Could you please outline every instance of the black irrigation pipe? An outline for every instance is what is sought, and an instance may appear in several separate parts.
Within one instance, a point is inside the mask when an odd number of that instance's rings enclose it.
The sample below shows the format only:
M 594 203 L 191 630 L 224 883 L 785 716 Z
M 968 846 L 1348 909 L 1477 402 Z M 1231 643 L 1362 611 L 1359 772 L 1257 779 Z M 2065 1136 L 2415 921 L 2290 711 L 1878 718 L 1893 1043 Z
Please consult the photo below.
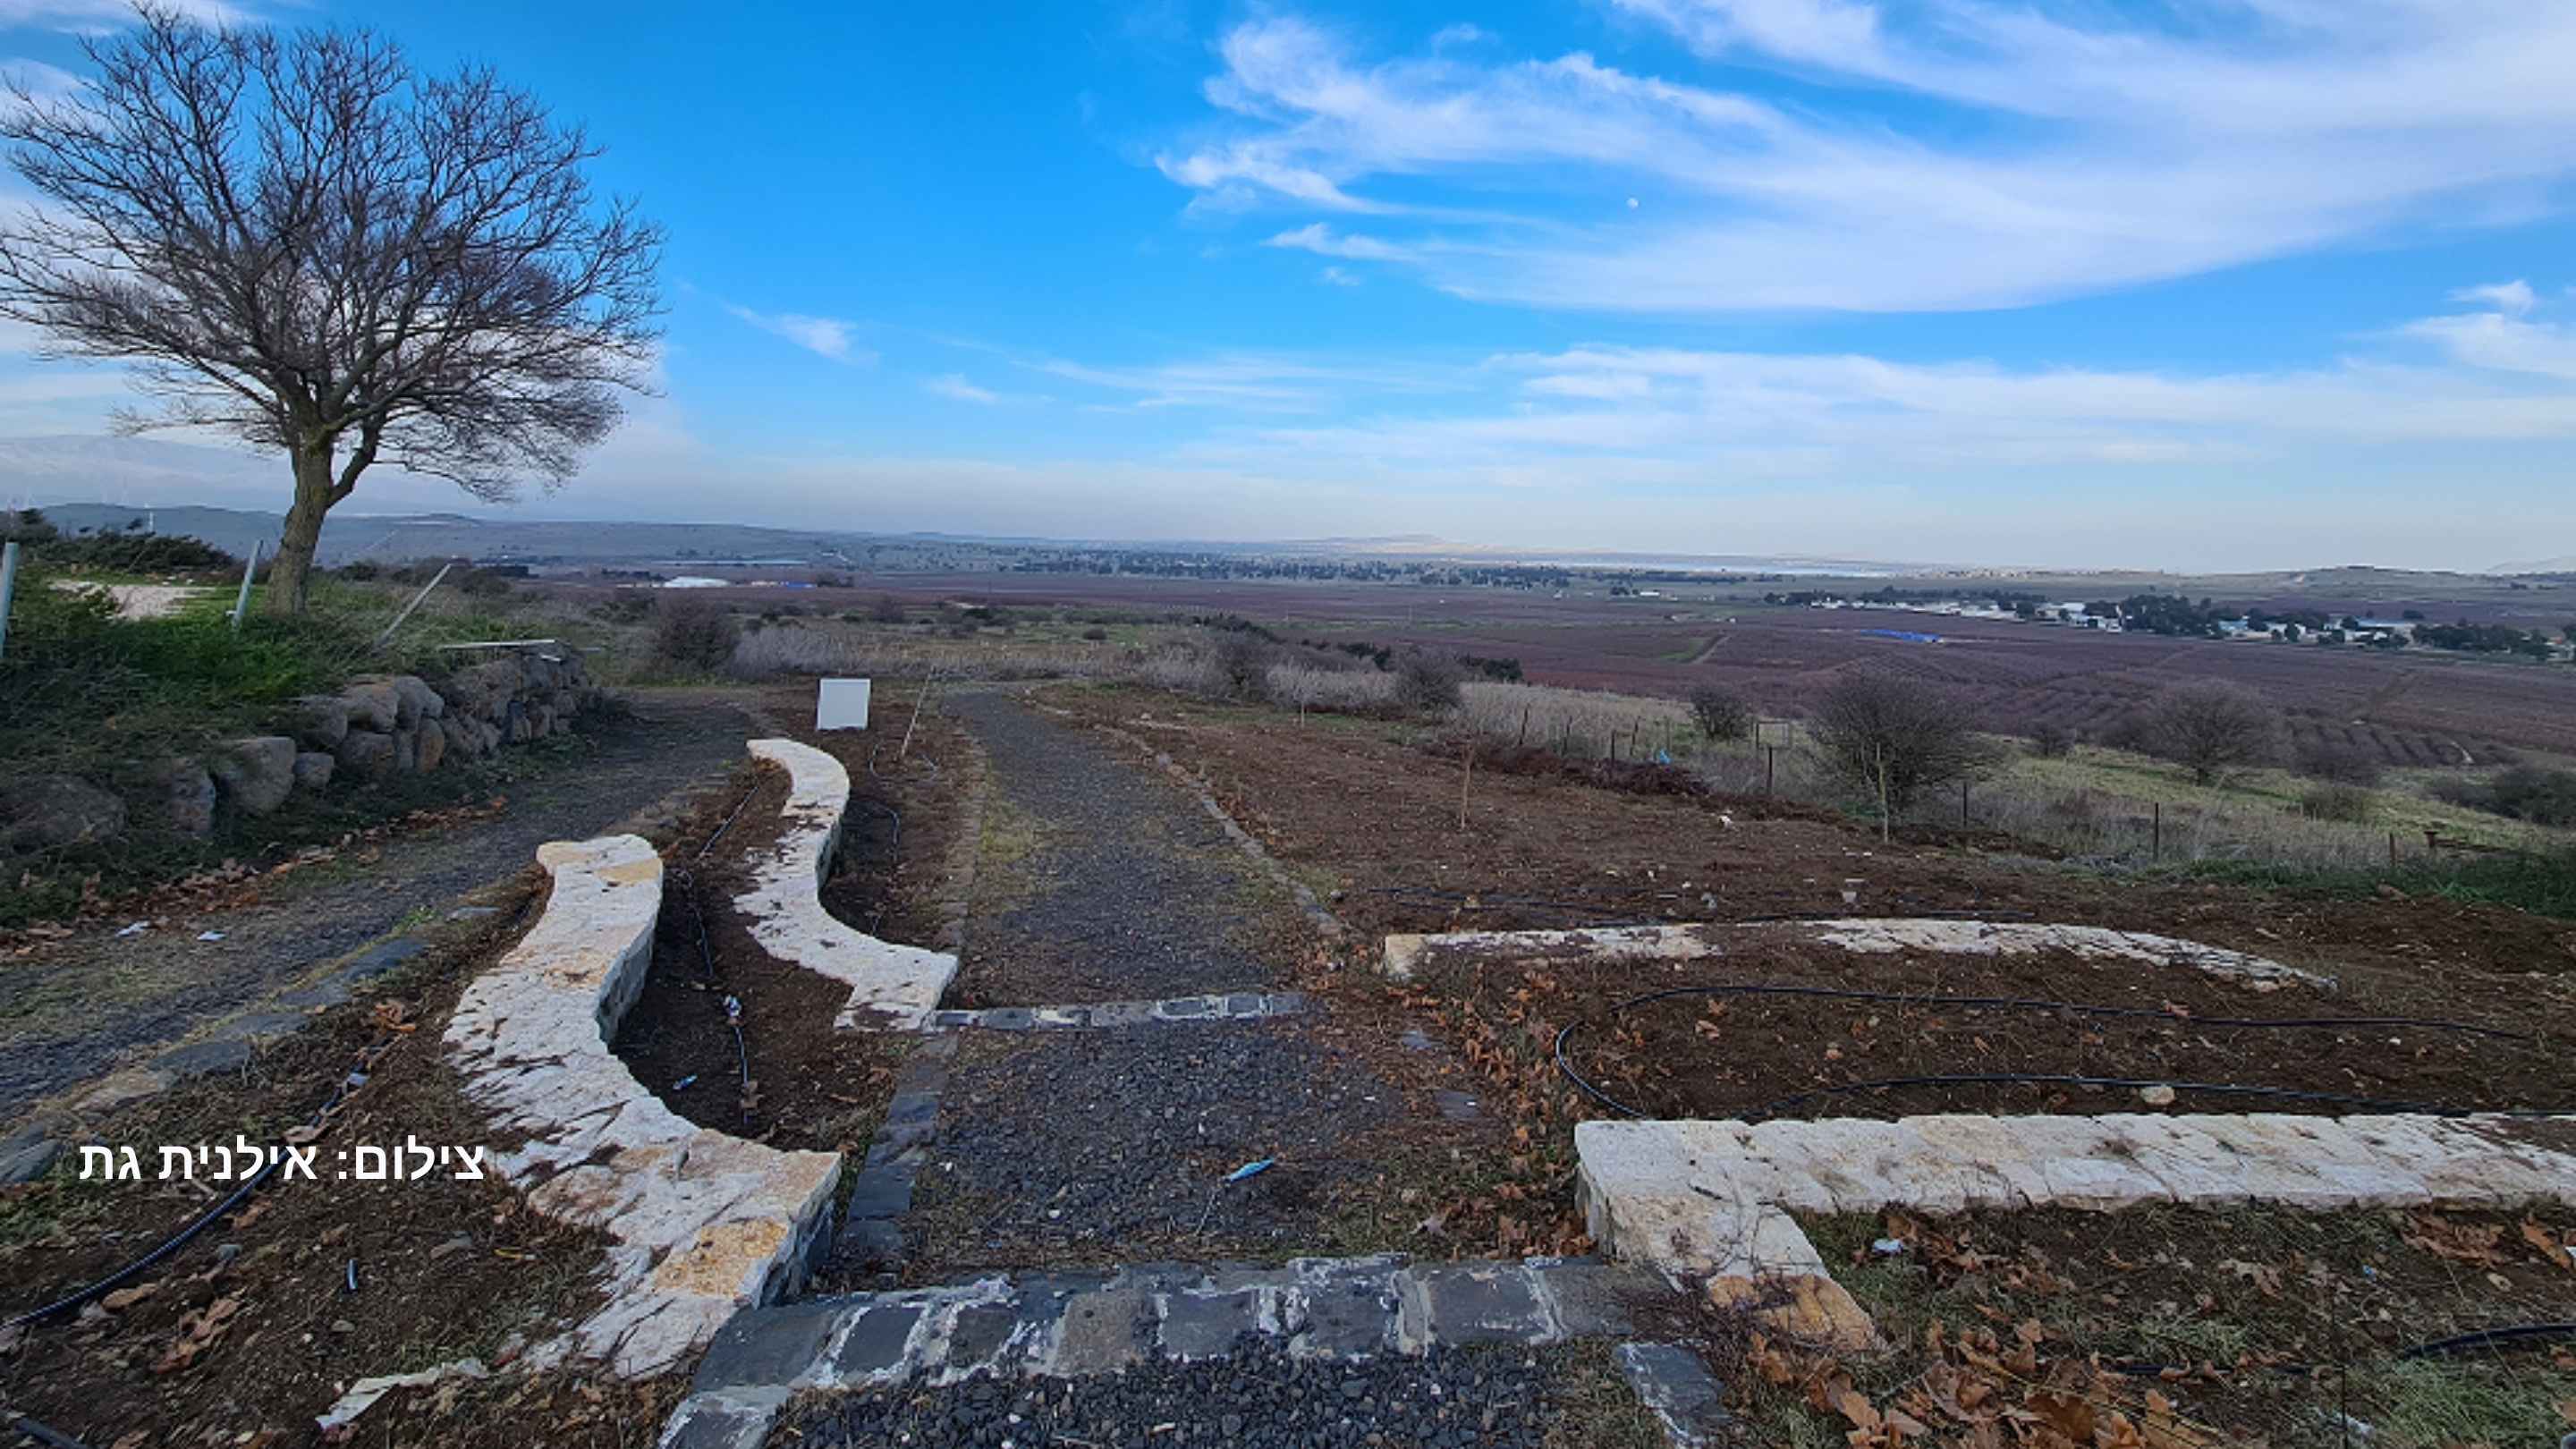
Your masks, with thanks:
M 2179 1025 L 2254 1029 L 2401 1028 L 2449 1031 L 2502 1040 L 2537 1041 L 2535 1035 L 2451 1021 L 2400 1017 L 2303 1018 L 2299 1019 L 2196 1017 L 2143 1008 L 2101 1006 L 2027 998 L 1984 998 L 1754 983 L 1671 987 L 1618 1001 L 1607 1009 L 1611 1015 L 1663 1000 L 1685 996 L 1779 996 L 1966 1008 L 2067 1012 L 2084 1015 L 2167 1020 Z M 1850 1083 L 1775 1098 L 1744 1113 L 1744 1121 L 1763 1121 L 1782 1109 L 1822 1097 L 1915 1086 L 2002 1085 L 2049 1085 L 2120 1089 L 2166 1086 L 2175 1090 L 2323 1102 L 2381 1111 L 2457 1117 L 2481 1114 L 2482 1109 L 2450 1107 L 2261 1085 L 2027 1073 L 1980 1073 L 1907 1076 Z M 1626 1117 L 1643 1118 L 1648 1113 L 1617 1098 L 1582 1075 L 1572 1063 L 1567 1048 L 1581 1021 L 1563 1026 L 1553 1042 L 1553 1059 L 1560 1073 L 1583 1094 L 1602 1107 Z M 2563 1109 L 2507 1109 L 2494 1115 L 2533 1117 L 2564 1115 Z
M 684 867 L 673 873 L 673 882 L 689 905 L 706 983 L 710 988 L 723 984 L 716 965 L 695 873 Z M 738 1106 L 746 1133 L 751 1125 L 751 1075 L 748 1063 L 747 1044 L 741 1023 L 743 1009 L 738 995 L 729 993 L 722 999 L 726 1020 L 736 1042 L 739 1073 Z M 747 806 L 760 787 L 756 782 L 737 802 L 721 824 L 691 856 L 692 863 L 702 862 Z
M 54 1301 L 0 1322 L 0 1333 L 77 1308 L 112 1290 L 164 1260 L 247 1200 L 283 1164 L 283 1154 L 272 1154 L 262 1167 L 233 1191 L 163 1243 L 93 1283 Z M 362 1058 L 362 1065 L 347 1073 L 324 1104 L 307 1119 L 306 1126 L 319 1129 L 355 1089 L 364 1084 L 375 1061 L 395 1038 L 385 1037 Z
M 89 1449 L 83 1442 L 30 1417 L 21 1415 L 11 1418 L 8 1426 L 12 1431 L 26 1436 L 51 1449 Z
M 2496 1348 L 2576 1337 L 2576 1322 L 2526 1324 L 2485 1329 L 2413 1345 L 2400 1351 L 2395 1357 L 2402 1359 L 2441 1357 L 2482 1348 Z

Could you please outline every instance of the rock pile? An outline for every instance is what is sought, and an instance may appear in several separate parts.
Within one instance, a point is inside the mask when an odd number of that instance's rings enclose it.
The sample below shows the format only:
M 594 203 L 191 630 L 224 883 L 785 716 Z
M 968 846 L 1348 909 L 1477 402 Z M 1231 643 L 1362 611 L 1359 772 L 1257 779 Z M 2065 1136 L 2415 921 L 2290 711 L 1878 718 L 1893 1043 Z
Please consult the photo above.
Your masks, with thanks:
M 319 791 L 337 776 L 367 780 L 483 759 L 508 744 L 539 740 L 566 728 L 599 697 L 577 652 L 565 649 L 550 653 L 510 649 L 458 670 L 437 687 L 414 675 L 367 676 L 352 681 L 337 693 L 292 700 L 277 722 L 281 733 L 225 740 L 196 757 L 167 759 L 151 768 L 147 784 L 128 801 L 94 783 L 63 774 L 0 784 L 0 855 L 53 849 L 122 835 L 130 815 L 194 837 L 211 834 L 219 804 L 245 815 L 267 815 L 299 792 Z

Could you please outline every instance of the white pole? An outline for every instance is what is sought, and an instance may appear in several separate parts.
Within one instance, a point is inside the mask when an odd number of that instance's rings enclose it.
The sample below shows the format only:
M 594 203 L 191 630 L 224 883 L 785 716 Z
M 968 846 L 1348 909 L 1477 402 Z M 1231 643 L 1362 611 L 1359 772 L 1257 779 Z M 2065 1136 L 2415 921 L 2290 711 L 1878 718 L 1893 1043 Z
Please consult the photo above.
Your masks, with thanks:
M 20 552 L 20 544 L 13 540 L 0 545 L 0 658 L 5 658 L 5 647 L 7 628 Z
M 249 600 L 254 574 L 260 557 L 263 541 L 255 539 L 238 592 L 236 606 L 232 616 L 231 627 L 235 633 L 240 630 Z
M 375 647 L 381 649 L 388 643 L 394 634 L 453 568 L 452 560 L 440 569 L 388 626 L 375 642 Z

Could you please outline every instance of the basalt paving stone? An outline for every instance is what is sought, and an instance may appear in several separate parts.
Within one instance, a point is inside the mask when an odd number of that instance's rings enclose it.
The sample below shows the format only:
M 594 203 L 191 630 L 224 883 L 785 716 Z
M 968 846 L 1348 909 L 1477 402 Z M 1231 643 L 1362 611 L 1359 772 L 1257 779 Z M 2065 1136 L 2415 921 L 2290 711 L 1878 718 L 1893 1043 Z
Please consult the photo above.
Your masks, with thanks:
M 977 1378 L 944 1387 L 895 1384 L 803 1404 L 770 1442 L 833 1449 L 837 1446 L 1084 1446 L 1243 1446 L 1248 1449 L 1336 1449 L 1340 1446 L 1397 1445 L 1447 1449 L 1540 1449 L 1554 1423 L 1580 1437 L 1581 1425 L 1561 1423 L 1568 1409 L 1551 1398 L 1568 1348 L 1438 1350 L 1419 1358 L 1388 1357 L 1354 1364 L 1291 1360 L 1274 1344 L 1247 1339 L 1233 1358 L 1187 1363 L 1158 1357 L 1114 1374 L 1022 1381 Z
M 1006 1006 L 1130 1000 L 1266 988 L 1279 978 L 1270 961 L 1302 934 L 1302 923 L 1187 792 L 1113 739 L 1047 716 L 1001 694 L 960 693 L 944 706 L 968 722 L 986 752 L 996 801 L 987 818 L 986 852 L 952 1006 Z
M 911 1282 L 940 1281 L 964 1270 L 1228 1257 L 1269 1260 L 1333 1249 L 1328 1234 L 1340 1185 L 1372 1174 L 1363 1135 L 1398 1118 L 1401 1101 L 1363 1065 L 1316 1042 L 1298 1017 L 1191 1026 L 1148 1026 L 1087 1033 L 973 1034 L 964 1040 L 942 1096 L 938 1134 L 915 1180 L 912 1211 L 905 1219 Z M 1239 1183 L 1222 1181 L 1234 1169 L 1265 1159 L 1276 1165 Z

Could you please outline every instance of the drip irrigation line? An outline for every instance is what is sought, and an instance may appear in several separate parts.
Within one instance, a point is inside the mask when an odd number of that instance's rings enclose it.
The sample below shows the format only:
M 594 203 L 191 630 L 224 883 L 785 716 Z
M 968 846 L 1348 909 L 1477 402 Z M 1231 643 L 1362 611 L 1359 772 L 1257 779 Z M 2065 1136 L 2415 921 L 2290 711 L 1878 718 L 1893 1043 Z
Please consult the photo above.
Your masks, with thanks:
M 890 857 L 900 855 L 900 839 L 902 828 L 902 815 L 896 808 L 884 802 L 853 795 L 848 802 L 854 806 L 862 806 L 883 812 L 893 822 L 894 834 L 889 844 L 888 853 Z
M 13 1432 L 24 1435 L 51 1449 L 89 1449 L 83 1442 L 30 1417 L 21 1415 L 10 1418 L 9 1427 Z
M 2484 1348 L 2497 1348 L 2576 1337 L 2576 1322 L 2526 1324 L 2484 1329 L 2410 1346 L 2395 1355 L 2401 1360 L 2444 1356 Z
M 0 1321 L 0 1332 L 19 1327 L 77 1308 L 123 1284 L 171 1256 L 250 1197 L 284 1162 L 283 1152 L 274 1152 L 249 1179 L 161 1244 L 103 1278 L 47 1304 Z M 308 1118 L 305 1125 L 319 1130 L 350 1094 L 365 1083 L 374 1064 L 397 1038 L 384 1036 L 361 1057 L 361 1065 L 346 1074 L 323 1105 Z
M 2444 1020 L 2397 1017 L 2313 1018 L 2221 1018 L 2184 1016 L 2146 1008 L 2110 1007 L 2028 998 L 1980 998 L 1757 983 L 1672 987 L 1618 1001 L 1607 1009 L 1612 1016 L 1639 1006 L 1683 996 L 1775 996 L 1969 1008 L 2066 1012 L 2084 1015 L 2169 1020 L 2179 1025 L 2259 1029 L 2398 1028 L 2448 1031 L 2500 1040 L 2537 1041 L 2531 1034 Z M 1743 1121 L 1761 1121 L 1797 1104 L 1825 1097 L 1917 1086 L 2055 1085 L 2103 1089 L 2137 1089 L 2159 1086 L 2185 1091 L 2330 1103 L 2375 1111 L 2458 1117 L 2484 1114 L 2517 1117 L 2563 1116 L 2566 1109 L 2506 1109 L 2488 1114 L 2483 1110 L 2251 1084 L 2033 1073 L 1976 1073 L 1903 1076 L 1842 1084 L 1779 1097 L 1744 1112 Z M 1649 1114 L 1614 1096 L 1576 1069 L 1567 1051 L 1580 1020 L 1561 1027 L 1553 1043 L 1553 1060 L 1560 1074 L 1593 1102 L 1624 1117 L 1643 1118 Z
M 713 847 L 731 827 L 761 787 L 756 781 L 742 796 L 713 833 L 697 849 L 692 858 L 696 860 L 703 860 Z
M 2438 1339 L 2415 1343 L 2396 1350 L 2390 1357 L 2398 1361 L 2419 1360 L 2475 1352 L 2481 1350 L 2500 1351 L 2576 1337 L 2576 1322 L 2515 1324 L 2476 1330 Z M 2196 1366 L 2128 1360 L 2103 1364 L 2105 1368 L 2127 1377 L 2159 1377 L 2197 1373 Z M 2350 1363 L 2329 1365 L 2295 1362 L 2252 1366 L 2276 1375 L 2306 1377 L 2330 1368 L 2339 1373 L 2350 1373 Z

